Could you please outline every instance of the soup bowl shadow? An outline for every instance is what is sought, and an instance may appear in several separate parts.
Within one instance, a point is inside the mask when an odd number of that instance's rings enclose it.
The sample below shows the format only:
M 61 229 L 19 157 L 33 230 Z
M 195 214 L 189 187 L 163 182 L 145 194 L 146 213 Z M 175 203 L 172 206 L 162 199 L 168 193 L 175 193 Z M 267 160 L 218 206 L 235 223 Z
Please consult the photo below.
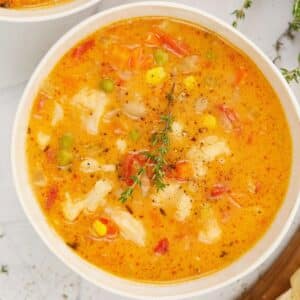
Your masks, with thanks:
M 132 281 L 112 275 L 94 266 L 75 254 L 49 225 L 41 210 L 30 185 L 27 167 L 25 148 L 27 129 L 31 108 L 41 82 L 48 74 L 60 58 L 65 53 L 75 44 L 101 27 L 122 19 L 145 16 L 163 16 L 181 19 L 197 24 L 215 33 L 245 53 L 260 69 L 278 95 L 286 115 L 290 129 L 294 149 L 300 149 L 300 111 L 295 98 L 288 85 L 277 69 L 261 50 L 245 37 L 230 26 L 210 15 L 200 10 L 186 6 L 167 2 L 139 2 L 110 9 L 102 12 L 82 22 L 67 33 L 53 46 L 40 63 L 31 78 L 25 90 L 16 115 L 12 139 L 12 165 L 15 184 L 20 201 L 27 216 L 35 229 L 51 251 L 57 255 L 66 265 L 86 279 L 103 288 L 120 295 L 141 299 L 182 299 L 187 297 L 203 295 L 230 284 L 253 271 L 269 257 L 278 246 L 287 232 L 295 216 L 299 204 L 300 178 L 300 151 L 293 151 L 291 175 L 289 186 L 285 199 L 272 224 L 264 236 L 257 243 L 254 247 L 236 261 L 222 270 L 194 280 L 162 284 L 145 283 Z

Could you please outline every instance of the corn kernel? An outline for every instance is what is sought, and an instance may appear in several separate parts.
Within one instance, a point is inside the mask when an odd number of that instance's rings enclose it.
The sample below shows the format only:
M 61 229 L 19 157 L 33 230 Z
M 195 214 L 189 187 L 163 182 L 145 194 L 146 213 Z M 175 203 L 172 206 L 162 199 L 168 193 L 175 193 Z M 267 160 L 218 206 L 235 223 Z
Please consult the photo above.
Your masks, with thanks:
M 203 127 L 210 129 L 214 129 L 217 125 L 217 121 L 215 117 L 213 115 L 209 114 L 206 114 L 202 116 L 202 118 L 201 123 Z
M 96 234 L 101 237 L 105 236 L 107 233 L 107 226 L 100 221 L 99 220 L 95 220 L 93 224 L 93 228 Z
M 197 86 L 197 82 L 196 78 L 192 75 L 185 77 L 183 81 L 183 82 L 185 86 L 188 90 L 192 90 Z
M 149 69 L 146 73 L 146 81 L 148 84 L 155 85 L 159 84 L 163 82 L 167 75 L 163 67 L 154 67 L 156 68 Z

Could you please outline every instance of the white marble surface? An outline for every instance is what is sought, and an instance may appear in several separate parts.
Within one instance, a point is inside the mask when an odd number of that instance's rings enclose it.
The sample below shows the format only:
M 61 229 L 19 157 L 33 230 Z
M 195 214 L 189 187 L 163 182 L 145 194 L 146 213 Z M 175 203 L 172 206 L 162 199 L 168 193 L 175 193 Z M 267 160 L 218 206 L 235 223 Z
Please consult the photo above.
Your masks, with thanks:
M 0 238 L 0 263 L 8 266 L 8 274 L 0 274 L 0 300 L 88 300 L 120 300 L 121 298 L 96 287 L 84 280 L 70 270 L 51 253 L 39 238 L 27 220 L 21 208 L 16 195 L 12 180 L 10 164 L 10 138 L 14 115 L 25 84 L 20 85 L 0 91 L 0 222 L 0 233 L 4 230 L 4 237 Z M 292 0 L 266 0 L 264 1 L 254 1 L 253 7 L 247 14 L 246 20 L 240 24 L 239 29 L 259 46 L 270 58 L 274 57 L 273 45 L 277 37 L 284 29 L 290 17 Z M 192 5 L 213 14 L 230 23 L 232 19 L 230 12 L 241 4 L 242 0 L 183 0 L 178 2 Z M 255 280 L 276 256 L 277 252 L 274 256 L 255 272 L 230 286 L 206 296 L 197 298 L 197 300 L 224 300 L 235 299 L 245 287 Z M 300 35 L 293 45 L 288 44 L 284 50 L 282 65 L 291 67 L 296 65 L 296 54 L 300 52 Z M 104 0 L 101 9 L 133 1 L 110 0 Z M 293 89 L 300 102 L 300 85 L 293 85 Z M 298 224 L 294 223 L 289 235 L 294 231 Z M 298 213 L 298 220 L 300 220 L 300 213 Z M 288 236 L 282 246 L 286 243 Z

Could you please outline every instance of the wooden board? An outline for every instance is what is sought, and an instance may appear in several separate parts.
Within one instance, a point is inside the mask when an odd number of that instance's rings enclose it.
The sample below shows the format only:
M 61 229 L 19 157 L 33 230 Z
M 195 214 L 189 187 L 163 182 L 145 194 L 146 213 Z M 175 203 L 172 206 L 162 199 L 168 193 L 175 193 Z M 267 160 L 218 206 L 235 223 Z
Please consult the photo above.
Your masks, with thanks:
M 238 299 L 241 300 L 273 300 L 275 299 L 290 288 L 290 284 L 289 280 L 292 275 L 300 266 L 300 227 L 296 232 L 289 242 L 287 246 L 265 274 L 247 291 Z

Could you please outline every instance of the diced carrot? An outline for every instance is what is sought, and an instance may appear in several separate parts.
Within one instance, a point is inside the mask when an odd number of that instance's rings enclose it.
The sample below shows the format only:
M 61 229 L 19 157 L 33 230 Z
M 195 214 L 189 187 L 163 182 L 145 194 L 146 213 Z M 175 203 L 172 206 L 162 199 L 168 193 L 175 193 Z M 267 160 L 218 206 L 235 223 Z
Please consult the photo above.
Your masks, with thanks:
M 262 186 L 261 182 L 255 182 L 255 193 L 257 193 L 261 191 L 262 187 Z
M 50 163 L 56 162 L 56 151 L 52 148 L 49 147 L 45 152 L 47 161 Z
M 153 32 L 149 32 L 145 41 L 146 46 L 151 47 L 159 47 L 161 44 L 159 37 L 154 33 Z
M 156 254 L 163 255 L 167 253 L 169 249 L 169 242 L 167 238 L 163 238 L 165 239 L 161 239 L 154 248 L 154 251 Z
M 150 55 L 146 55 L 144 50 L 142 47 L 138 47 L 134 49 L 133 49 L 128 61 L 128 65 L 130 69 L 136 70 L 137 68 L 138 70 L 140 69 L 144 70 L 149 68 L 153 63 L 153 57 Z
M 180 161 L 176 164 L 175 168 L 178 178 L 187 178 L 191 175 L 192 171 L 192 169 L 190 163 L 186 161 Z
M 129 186 L 133 184 L 133 180 L 132 180 L 131 176 L 134 175 L 132 169 L 133 168 L 132 166 L 134 162 L 134 156 L 129 154 L 128 154 L 123 161 L 120 170 L 120 174 L 122 178 L 125 182 Z
M 165 32 L 156 27 L 153 31 L 156 36 L 159 40 L 162 46 L 167 50 L 171 52 L 177 56 L 182 57 L 187 55 L 191 53 L 188 46 L 182 41 L 180 41 L 174 38 Z
M 142 63 L 141 66 L 143 70 L 148 69 L 153 65 L 153 56 L 151 55 L 146 55 L 145 58 L 144 58 Z
M 40 98 L 37 104 L 37 111 L 40 112 L 42 111 L 46 103 L 46 99 L 45 98 L 41 98 L 41 100 Z
M 137 48 L 133 49 L 128 61 L 128 65 L 130 69 L 137 69 L 139 65 L 141 60 L 142 60 L 142 55 L 143 55 L 141 46 Z
M 228 192 L 228 187 L 223 184 L 219 183 L 215 185 L 214 185 L 210 191 L 210 196 L 214 198 L 220 197 L 222 195 L 227 192 Z
M 223 104 L 219 106 L 219 108 L 226 116 L 231 123 L 234 123 L 239 120 L 239 119 L 235 111 L 231 108 L 224 104 Z
M 86 52 L 95 46 L 95 42 L 92 38 L 92 40 L 88 40 L 84 42 L 75 48 L 72 53 L 72 57 L 78 59 L 82 57 Z
M 145 165 L 147 159 L 144 155 L 137 153 L 128 153 L 125 157 L 122 163 L 122 165 L 120 169 L 120 174 L 122 178 L 128 186 L 132 185 L 133 184 L 132 175 L 133 177 L 136 173 L 139 167 Z
M 221 112 L 223 115 L 223 117 L 235 131 L 236 133 L 240 134 L 242 130 L 242 125 L 238 116 L 236 112 L 231 108 L 224 104 L 223 104 L 218 107 Z
M 190 163 L 186 161 L 178 161 L 174 166 L 167 169 L 166 172 L 166 176 L 169 178 L 173 178 L 179 181 L 185 181 L 189 179 L 191 177 L 192 173 L 192 169 Z
M 45 205 L 47 210 L 50 210 L 55 202 L 58 196 L 58 188 L 55 184 L 48 189 L 48 190 L 46 194 L 46 200 Z

